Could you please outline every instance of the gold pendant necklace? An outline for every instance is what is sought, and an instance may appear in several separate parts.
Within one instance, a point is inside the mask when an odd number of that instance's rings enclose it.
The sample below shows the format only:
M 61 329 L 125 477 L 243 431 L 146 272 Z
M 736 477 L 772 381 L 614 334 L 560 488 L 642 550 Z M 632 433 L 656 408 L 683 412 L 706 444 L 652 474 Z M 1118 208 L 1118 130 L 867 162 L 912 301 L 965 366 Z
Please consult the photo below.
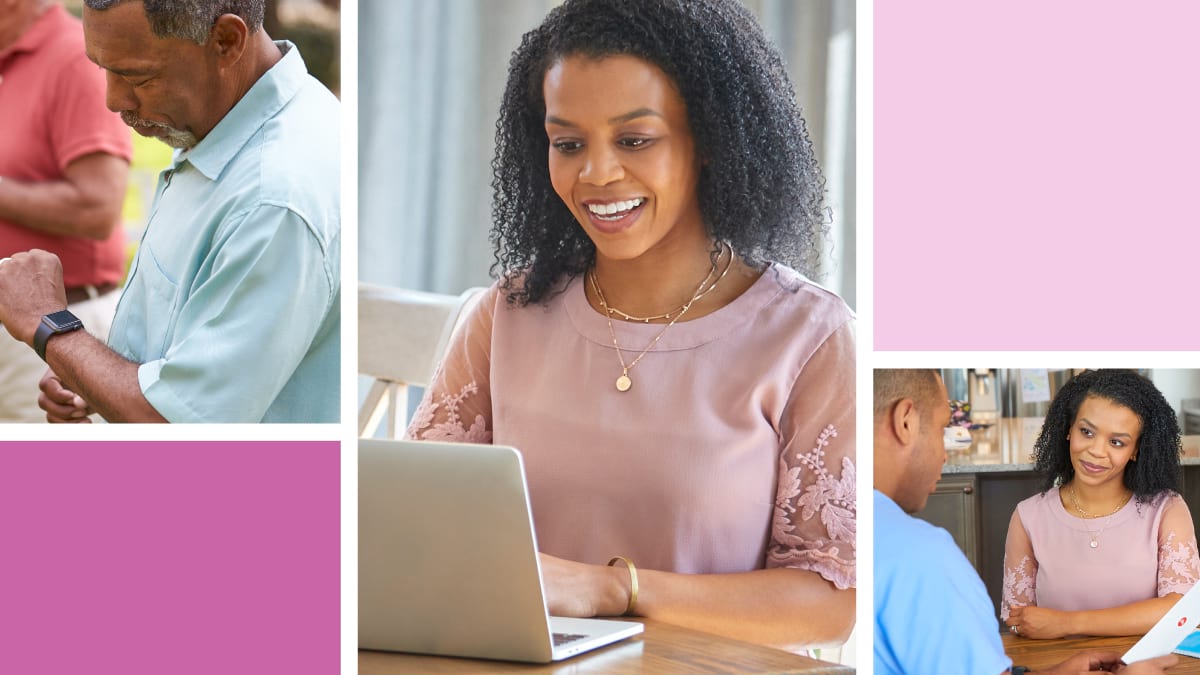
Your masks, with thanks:
M 1121 510 L 1129 501 L 1132 497 L 1132 492 L 1112 511 L 1104 515 L 1093 515 L 1084 510 L 1078 502 L 1073 484 L 1068 495 L 1074 507 L 1081 515 L 1085 521 L 1084 525 L 1088 532 L 1090 541 L 1089 548 L 1096 549 L 1099 545 L 1099 538 L 1103 531 L 1108 527 L 1111 517 Z M 1087 524 L 1088 519 L 1106 518 L 1106 520 L 1099 530 L 1094 531 L 1089 528 Z
M 629 375 L 630 370 L 659 342 L 665 333 L 683 317 L 694 303 L 714 288 L 724 276 L 732 262 L 732 252 L 730 248 L 730 260 L 726 267 L 725 272 L 706 288 L 715 270 L 715 261 L 713 269 L 697 287 L 690 300 L 680 307 L 677 313 L 631 363 L 626 364 L 615 334 L 611 311 L 596 278 L 594 269 L 590 271 L 588 275 L 598 299 L 604 311 L 609 331 L 623 372 L 615 381 L 615 387 L 620 392 L 627 392 L 632 386 L 632 381 Z

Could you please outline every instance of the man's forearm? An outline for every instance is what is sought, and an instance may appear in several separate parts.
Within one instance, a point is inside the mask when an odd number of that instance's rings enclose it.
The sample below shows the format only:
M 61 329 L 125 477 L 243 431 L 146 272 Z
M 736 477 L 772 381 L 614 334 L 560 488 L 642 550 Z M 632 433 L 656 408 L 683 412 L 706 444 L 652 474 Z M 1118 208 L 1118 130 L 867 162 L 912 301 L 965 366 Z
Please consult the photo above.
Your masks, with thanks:
M 96 153 L 76 160 L 69 166 L 63 179 L 43 182 L 27 182 L 6 178 L 0 181 L 0 218 L 39 232 L 100 240 L 108 238 L 120 222 L 120 210 L 127 180 L 127 165 L 124 160 L 111 155 Z
M 82 330 L 52 337 L 47 344 L 47 362 L 66 386 L 86 400 L 93 410 L 110 422 L 167 422 L 147 400 L 141 391 L 138 379 L 138 365 L 123 358 L 94 337 Z

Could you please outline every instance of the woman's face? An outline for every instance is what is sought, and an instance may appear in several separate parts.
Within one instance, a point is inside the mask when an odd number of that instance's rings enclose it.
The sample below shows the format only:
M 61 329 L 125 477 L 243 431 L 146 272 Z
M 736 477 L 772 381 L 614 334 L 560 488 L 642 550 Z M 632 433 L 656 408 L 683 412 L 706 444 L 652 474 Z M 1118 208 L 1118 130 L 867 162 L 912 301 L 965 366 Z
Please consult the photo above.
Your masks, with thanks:
M 653 249 L 709 241 L 703 226 L 697 196 L 699 167 L 684 101 L 667 75 L 655 65 L 632 56 L 616 55 L 597 59 L 571 55 L 556 62 L 548 69 L 542 86 L 546 107 L 545 129 L 550 142 L 549 171 L 553 187 L 596 246 L 598 255 L 616 260 L 634 259 Z
M 1087 485 L 1102 485 L 1114 480 L 1121 481 L 1127 464 L 1135 454 L 1142 427 L 1139 417 L 1129 408 L 1104 398 L 1089 396 L 1081 403 L 1069 435 L 1070 454 L 1077 480 Z

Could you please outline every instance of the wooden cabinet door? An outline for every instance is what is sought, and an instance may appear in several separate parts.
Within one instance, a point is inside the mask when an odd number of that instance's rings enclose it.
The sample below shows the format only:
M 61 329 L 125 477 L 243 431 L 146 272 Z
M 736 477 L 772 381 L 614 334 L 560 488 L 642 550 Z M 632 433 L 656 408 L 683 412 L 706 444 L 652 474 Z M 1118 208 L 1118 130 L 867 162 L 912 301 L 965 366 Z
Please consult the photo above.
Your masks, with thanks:
M 976 474 L 948 474 L 942 476 L 923 510 L 914 515 L 948 531 L 971 564 L 978 570 L 978 499 L 977 478 Z

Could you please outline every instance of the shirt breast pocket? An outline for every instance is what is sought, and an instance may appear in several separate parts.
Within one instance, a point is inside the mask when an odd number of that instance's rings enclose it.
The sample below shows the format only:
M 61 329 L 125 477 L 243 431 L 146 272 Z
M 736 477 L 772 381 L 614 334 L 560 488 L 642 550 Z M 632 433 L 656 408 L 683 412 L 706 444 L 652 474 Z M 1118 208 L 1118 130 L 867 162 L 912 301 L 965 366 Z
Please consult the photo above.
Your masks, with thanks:
M 162 267 L 149 242 L 143 242 L 114 319 L 109 344 L 117 352 L 139 364 L 156 360 L 164 357 L 171 340 L 177 316 L 179 300 L 179 286 Z

